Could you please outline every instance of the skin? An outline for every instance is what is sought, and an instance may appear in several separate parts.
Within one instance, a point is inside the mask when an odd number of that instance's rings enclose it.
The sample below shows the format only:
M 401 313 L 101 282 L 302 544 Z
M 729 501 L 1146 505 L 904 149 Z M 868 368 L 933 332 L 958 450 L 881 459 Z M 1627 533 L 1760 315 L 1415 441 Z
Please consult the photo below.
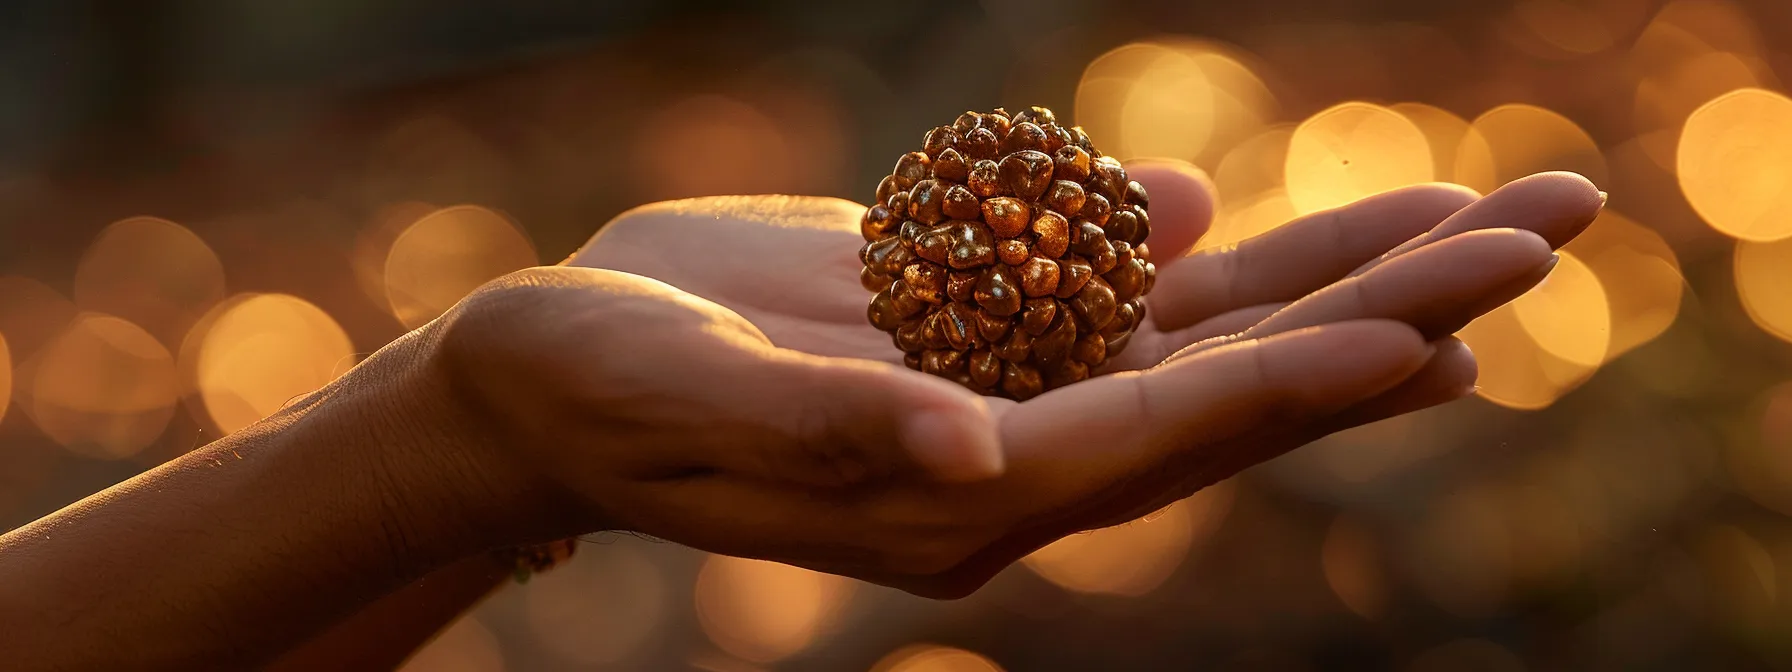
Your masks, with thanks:
M 1128 521 L 1325 434 L 1459 398 L 1473 390 L 1473 355 L 1447 334 L 1536 284 L 1554 263 L 1551 252 L 1592 222 L 1604 199 L 1585 179 L 1566 174 L 1535 175 L 1482 198 L 1458 187 L 1418 186 L 1310 217 L 1232 248 L 1185 256 L 1214 211 L 1202 176 L 1170 165 L 1143 164 L 1130 168 L 1153 194 L 1153 254 L 1161 269 L 1147 321 L 1106 375 L 1020 403 L 978 397 L 945 381 L 902 368 L 888 339 L 864 323 L 865 293 L 856 281 L 859 205 L 827 198 L 737 197 L 654 204 L 620 216 L 563 266 L 520 271 L 481 288 L 442 318 L 394 342 L 336 382 L 259 423 L 0 538 L 0 654 L 16 669 L 184 669 L 282 664 L 389 665 L 497 582 L 485 551 L 606 530 L 635 531 L 717 553 L 775 560 L 946 599 L 966 595 L 1024 555 L 1067 534 Z

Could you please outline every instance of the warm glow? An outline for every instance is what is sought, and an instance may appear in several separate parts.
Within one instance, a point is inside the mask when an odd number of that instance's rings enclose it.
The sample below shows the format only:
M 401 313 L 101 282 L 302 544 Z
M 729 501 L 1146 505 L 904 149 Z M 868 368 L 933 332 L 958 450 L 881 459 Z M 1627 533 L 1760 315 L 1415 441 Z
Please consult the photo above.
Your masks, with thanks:
M 1557 357 L 1542 349 L 1519 321 L 1515 307 L 1509 303 L 1475 320 L 1457 334 L 1473 351 L 1479 365 L 1478 396 L 1499 405 L 1520 410 L 1537 410 L 1547 407 L 1590 377 L 1597 368 L 1578 364 Z
M 3 420 L 10 405 L 13 386 L 13 363 L 10 349 L 5 340 L 4 334 L 0 332 L 0 420 Z
M 1717 524 L 1706 529 L 1692 551 L 1700 567 L 1712 605 L 1718 609 L 1720 614 L 1736 621 L 1760 625 L 1775 615 L 1779 578 L 1772 556 L 1755 536 L 1733 525 Z
M 416 328 L 436 318 L 482 284 L 501 276 L 539 263 L 536 251 L 526 234 L 500 214 L 479 206 L 463 205 L 439 210 L 416 221 L 392 243 L 384 268 L 386 293 L 393 314 L 408 328 Z
M 1474 120 L 1457 151 L 1454 181 L 1486 194 L 1509 182 L 1535 173 L 1560 170 L 1576 172 L 1599 184 L 1607 183 L 1608 170 L 1605 160 L 1594 140 L 1573 121 L 1555 112 L 1531 105 L 1513 104 L 1494 108 Z
M 1197 250 L 1222 247 L 1237 243 L 1287 223 L 1297 215 L 1282 186 L 1289 142 L 1293 135 L 1293 126 L 1280 126 L 1263 132 L 1241 143 L 1225 155 L 1212 175 L 1219 206 L 1212 227 L 1196 245 Z
M 498 640 L 475 616 L 467 615 L 458 619 L 417 652 L 399 668 L 400 672 L 504 672 L 506 668 Z
M 17 362 L 21 367 L 40 348 L 58 334 L 74 320 L 79 311 L 72 302 L 50 287 L 34 279 L 18 276 L 0 276 L 0 334 L 4 335 Z
M 1469 122 L 1451 112 L 1431 105 L 1410 102 L 1393 105 L 1389 108 L 1400 114 L 1417 126 L 1424 135 L 1432 153 L 1434 180 L 1442 182 L 1455 182 L 1456 155 L 1463 139 L 1470 130 Z
M 410 225 L 439 210 L 438 206 L 419 201 L 403 201 L 383 206 L 376 211 L 364 229 L 357 235 L 350 262 L 357 284 L 366 296 L 378 306 L 387 307 L 391 305 L 387 292 L 385 274 L 387 260 L 394 242 Z
M 1611 360 L 1654 339 L 1672 325 L 1678 314 L 1685 285 L 1675 252 L 1658 233 L 1607 208 L 1596 221 L 1563 249 L 1586 265 L 1598 279 L 1610 309 L 1612 334 L 1606 359 Z
M 1792 175 L 1792 98 L 1761 89 L 1743 89 L 1721 96 L 1695 111 L 1686 122 L 1678 145 L 1677 168 L 1681 189 L 1692 206 L 1707 223 L 1724 234 L 1746 241 L 1764 242 L 1792 237 Z
M 585 548 L 569 562 L 533 579 L 524 587 L 525 617 L 534 640 L 563 660 L 589 666 L 614 665 L 627 659 L 660 627 L 666 612 L 666 584 L 660 568 L 639 550 L 631 545 L 619 544 Z
M 77 266 L 73 290 L 74 301 L 81 309 L 115 315 L 140 325 L 166 343 L 177 344 L 186 331 L 210 307 L 225 296 L 225 279 L 222 264 L 210 247 L 194 233 L 176 223 L 152 217 L 135 217 L 111 224 L 98 235 Z
M 1751 409 L 1759 420 L 1755 436 L 1744 436 L 1728 442 L 1725 456 L 1729 474 L 1742 492 L 1760 505 L 1787 515 L 1792 515 L 1792 383 L 1783 383 L 1764 392 Z
M 1764 243 L 1740 242 L 1736 245 L 1733 264 L 1734 280 L 1744 308 L 1754 323 L 1764 330 L 1783 340 L 1792 341 L 1792 238 Z
M 904 647 L 889 654 L 872 666 L 871 672 L 1003 672 L 1003 668 L 988 658 L 972 652 L 956 648 L 926 644 L 917 644 Z
M 201 321 L 182 348 L 182 365 L 214 425 L 223 432 L 234 432 L 282 408 L 292 399 L 322 387 L 353 364 L 355 351 L 346 333 L 328 314 L 303 299 L 283 294 L 240 295 L 227 301 Z
M 1432 154 L 1424 134 L 1413 122 L 1389 108 L 1353 101 L 1324 110 L 1301 124 L 1290 139 L 1285 165 L 1285 182 L 1290 200 L 1296 211 L 1304 214 L 1345 205 L 1365 197 L 1406 186 L 1433 181 Z
M 62 445 L 92 458 L 119 459 L 130 457 L 156 441 L 170 420 L 179 394 L 178 378 L 172 355 L 154 337 L 136 325 L 116 317 L 84 312 L 65 330 L 39 352 L 32 363 L 29 412 L 41 430 Z
M 1380 616 L 1386 601 L 1386 588 L 1375 540 L 1368 529 L 1358 521 L 1340 515 L 1331 526 L 1321 547 L 1321 562 L 1324 576 L 1335 594 L 1352 611 L 1368 619 Z
M 1767 66 L 1755 59 L 1724 52 L 1704 54 L 1674 63 L 1660 72 L 1645 76 L 1638 84 L 1635 105 L 1636 128 L 1648 133 L 1642 147 L 1660 167 L 1671 171 L 1675 169 L 1675 154 L 1683 124 L 1698 107 L 1730 91 L 1760 86 L 1764 80 L 1758 73 L 1769 71 Z
M 716 644 L 734 656 L 754 662 L 770 663 L 804 650 L 829 623 L 850 596 L 854 585 L 843 578 L 778 563 L 716 555 L 708 558 L 698 575 L 695 591 L 696 607 L 703 629 Z
M 634 140 L 636 158 L 643 169 L 641 186 L 649 199 L 667 199 L 714 195 L 778 193 L 798 177 L 798 160 L 778 123 L 761 110 L 744 101 L 718 95 L 701 95 L 683 99 L 655 113 Z
M 1612 331 L 1612 319 L 1605 293 L 1598 278 L 1588 266 L 1564 250 L 1556 267 L 1539 285 L 1512 302 L 1517 319 L 1526 332 L 1546 353 L 1576 365 L 1594 368 L 1605 362 Z
M 1119 158 L 1164 157 L 1181 159 L 1209 167 L 1226 149 L 1255 133 L 1275 114 L 1276 102 L 1263 83 L 1234 49 L 1210 42 L 1175 38 L 1124 45 L 1101 55 L 1086 67 L 1077 90 L 1073 122 L 1083 126 L 1103 151 Z
M 1513 19 L 1532 36 L 1558 50 L 1575 55 L 1586 55 L 1606 50 L 1614 45 L 1615 39 L 1597 10 L 1583 6 L 1584 2 L 1578 3 L 1565 0 L 1522 0 L 1513 8 Z
M 1508 594 L 1513 552 L 1521 550 L 1514 548 L 1498 498 L 1482 489 L 1462 489 L 1428 505 L 1425 518 L 1414 530 L 1415 536 L 1408 551 L 1408 569 L 1422 591 L 1437 605 L 1458 616 L 1473 617 L 1494 613 L 1504 602 Z
M 1131 596 L 1144 595 L 1161 585 L 1182 563 L 1192 542 L 1208 535 L 1229 510 L 1232 494 L 1230 485 L 1223 483 L 1208 488 L 1147 518 L 1118 526 L 1065 537 L 1025 557 L 1024 564 L 1040 576 L 1064 588 L 1080 593 Z

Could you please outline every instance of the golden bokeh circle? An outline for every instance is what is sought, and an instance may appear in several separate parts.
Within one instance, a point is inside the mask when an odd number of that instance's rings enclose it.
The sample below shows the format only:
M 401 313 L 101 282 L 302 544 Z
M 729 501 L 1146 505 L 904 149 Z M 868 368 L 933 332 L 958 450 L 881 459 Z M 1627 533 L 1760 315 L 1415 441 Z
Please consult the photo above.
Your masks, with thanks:
M 1065 537 L 1027 556 L 1022 563 L 1037 575 L 1063 588 L 1077 593 L 1133 597 L 1149 593 L 1160 585 L 1181 566 L 1193 543 L 1205 538 L 1229 512 L 1232 495 L 1231 486 L 1223 483 L 1205 489 L 1188 498 L 1137 521 L 1118 526 Z
M 1003 668 L 987 657 L 963 649 L 929 644 L 915 644 L 903 647 L 886 655 L 871 667 L 871 672 L 1003 672 Z
M 1606 360 L 1614 359 L 1658 337 L 1672 325 L 1678 315 L 1686 284 L 1677 256 L 1671 246 L 1655 231 L 1608 208 L 1585 231 L 1562 249 L 1587 265 L 1598 279 L 1606 297 L 1611 316 L 1611 335 Z
M 225 277 L 222 263 L 210 247 L 192 231 L 171 221 L 152 217 L 134 217 L 115 222 L 101 231 L 85 252 L 76 269 L 72 299 L 81 309 L 118 316 L 145 328 L 166 343 L 177 344 L 188 328 L 225 295 Z
M 1432 153 L 1434 180 L 1441 182 L 1455 182 L 1456 155 L 1463 139 L 1470 131 L 1470 123 L 1458 115 L 1438 107 L 1421 103 L 1407 102 L 1392 105 L 1388 108 L 1405 117 L 1421 130 Z
M 408 328 L 416 328 L 436 318 L 482 284 L 501 276 L 539 263 L 535 247 L 524 232 L 503 216 L 486 208 L 468 204 L 440 209 L 414 222 L 392 242 L 383 271 L 386 294 L 392 313 Z
M 1536 173 L 1551 171 L 1569 171 L 1581 174 L 1597 184 L 1605 184 L 1610 176 L 1606 160 L 1591 136 L 1577 124 L 1559 113 L 1529 104 L 1510 104 L 1497 107 L 1482 114 L 1472 122 L 1457 151 L 1454 181 L 1483 193 L 1489 193 L 1509 182 Z
M 1472 349 L 1478 363 L 1477 394 L 1483 399 L 1504 407 L 1520 410 L 1539 410 L 1549 406 L 1589 378 L 1598 369 L 1561 359 L 1540 348 L 1521 323 L 1512 304 L 1506 304 L 1473 321 L 1456 335 Z
M 1592 368 L 1605 363 L 1612 333 L 1611 313 L 1604 289 L 1598 277 L 1584 262 L 1565 250 L 1559 253 L 1559 263 L 1541 283 L 1511 303 L 1519 323 L 1532 340 L 1545 352 L 1575 365 Z
M 1693 112 L 1683 127 L 1676 155 L 1677 174 L 1683 194 L 1702 219 L 1715 229 L 1739 240 L 1764 242 L 1792 237 L 1792 172 L 1792 99 L 1775 92 L 1752 88 L 1738 90 L 1716 98 Z
M 1386 579 L 1380 564 L 1376 542 L 1366 525 L 1350 517 L 1341 515 L 1330 526 L 1321 547 L 1321 568 L 1328 585 L 1343 604 L 1353 612 L 1366 618 L 1376 618 L 1381 615 L 1387 599 Z
M 1078 84 L 1072 116 L 1107 153 L 1123 160 L 1148 157 L 1176 158 L 1209 167 L 1231 146 L 1256 133 L 1276 114 L 1277 101 L 1237 50 L 1214 42 L 1178 37 L 1168 37 L 1125 44 L 1096 57 L 1085 69 Z
M 1733 258 L 1734 281 L 1745 312 L 1756 325 L 1778 338 L 1792 343 L 1792 237 L 1784 240 L 1761 242 L 1740 241 L 1736 245 Z
M 43 433 L 74 452 L 101 459 L 127 459 L 152 444 L 165 430 L 179 396 L 179 383 L 173 357 L 154 336 L 131 322 L 113 316 L 84 312 L 37 353 L 32 362 L 28 412 Z
M 616 665 L 628 659 L 661 628 L 667 612 L 667 588 L 662 569 L 637 547 L 618 544 L 589 549 L 553 571 L 532 579 L 523 589 L 524 618 L 535 641 L 564 660 L 588 666 Z
M 802 651 L 829 625 L 854 589 L 846 579 L 778 563 L 712 554 L 699 571 L 695 589 L 695 603 L 702 629 L 718 647 L 739 658 L 758 663 L 772 663 Z
M 322 309 L 298 297 L 282 294 L 253 294 L 236 296 L 219 305 L 198 324 L 182 348 L 182 366 L 212 425 L 226 433 L 237 431 L 279 410 L 293 399 L 322 387 L 354 364 L 354 349 L 346 332 Z
M 1434 178 L 1432 155 L 1424 133 L 1410 120 L 1389 108 L 1362 102 L 1349 102 L 1321 111 L 1298 126 L 1290 140 L 1284 169 L 1286 190 L 1296 211 L 1303 214 L 1338 207 L 1372 195 L 1410 185 L 1431 182 Z

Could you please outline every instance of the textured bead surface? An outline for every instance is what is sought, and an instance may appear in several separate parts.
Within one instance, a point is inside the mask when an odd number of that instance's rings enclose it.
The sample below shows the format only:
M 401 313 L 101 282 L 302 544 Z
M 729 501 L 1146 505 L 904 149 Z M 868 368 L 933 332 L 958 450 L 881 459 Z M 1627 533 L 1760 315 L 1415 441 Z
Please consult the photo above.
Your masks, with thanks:
M 967 111 L 950 124 L 922 133 L 921 149 L 900 156 L 861 220 L 861 284 L 874 295 L 866 310 L 872 326 L 889 333 L 907 366 L 954 381 L 982 394 L 1025 400 L 1052 389 L 1085 380 L 1124 349 L 1144 317 L 1144 300 L 1157 276 L 1145 242 L 1151 231 L 1145 187 L 1130 179 L 1121 163 L 1100 153 L 1082 128 L 1063 126 L 1050 110 L 1035 107 L 1016 113 Z

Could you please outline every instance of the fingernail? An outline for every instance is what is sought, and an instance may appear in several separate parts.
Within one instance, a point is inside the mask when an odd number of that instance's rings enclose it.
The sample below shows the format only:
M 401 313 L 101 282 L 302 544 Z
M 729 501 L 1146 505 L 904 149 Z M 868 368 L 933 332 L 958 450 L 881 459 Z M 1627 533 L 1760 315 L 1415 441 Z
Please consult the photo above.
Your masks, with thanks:
M 1477 394 L 1480 388 L 1478 385 L 1471 384 L 1460 389 L 1453 399 L 1453 400 L 1457 400 Z
M 1609 199 L 1609 194 L 1605 191 L 1599 191 L 1598 194 L 1600 205 L 1603 208 L 1607 203 Z
M 1540 267 L 1543 275 L 1548 275 L 1560 262 L 1560 253 L 1552 253 L 1548 261 L 1547 261 Z
M 986 416 L 948 411 L 923 411 L 904 420 L 900 429 L 901 442 L 918 463 L 941 480 L 958 482 L 985 480 L 999 476 L 1004 470 L 1004 461 L 999 442 L 995 437 L 993 425 Z

